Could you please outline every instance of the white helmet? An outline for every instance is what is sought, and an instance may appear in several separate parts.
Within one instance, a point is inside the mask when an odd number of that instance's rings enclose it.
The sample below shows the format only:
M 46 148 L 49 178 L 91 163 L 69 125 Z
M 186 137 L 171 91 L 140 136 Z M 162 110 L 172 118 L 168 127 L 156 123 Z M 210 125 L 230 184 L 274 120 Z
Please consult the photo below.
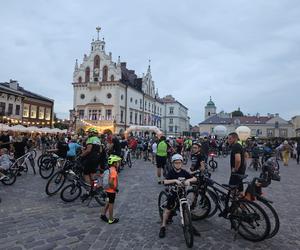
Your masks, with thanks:
M 183 161 L 183 157 L 179 154 L 174 154 L 171 159 L 172 163 L 173 162 L 177 160 L 179 160 Z

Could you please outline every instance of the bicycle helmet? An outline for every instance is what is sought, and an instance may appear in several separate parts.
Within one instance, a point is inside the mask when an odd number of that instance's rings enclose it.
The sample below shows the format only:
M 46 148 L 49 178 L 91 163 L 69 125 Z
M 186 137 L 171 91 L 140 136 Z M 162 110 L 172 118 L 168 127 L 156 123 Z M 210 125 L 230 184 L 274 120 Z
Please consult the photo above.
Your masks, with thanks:
M 108 159 L 108 164 L 111 165 L 116 162 L 122 161 L 120 160 L 123 158 L 118 157 L 120 156 L 114 155 L 110 155 Z
M 192 145 L 198 145 L 196 146 L 201 147 L 202 146 L 200 142 L 196 141 L 194 141 L 193 140 Z
M 183 157 L 179 154 L 174 154 L 171 159 L 172 163 L 173 162 L 177 160 L 179 160 L 183 161 Z
M 97 129 L 92 127 L 91 126 L 88 130 L 89 133 L 98 133 Z

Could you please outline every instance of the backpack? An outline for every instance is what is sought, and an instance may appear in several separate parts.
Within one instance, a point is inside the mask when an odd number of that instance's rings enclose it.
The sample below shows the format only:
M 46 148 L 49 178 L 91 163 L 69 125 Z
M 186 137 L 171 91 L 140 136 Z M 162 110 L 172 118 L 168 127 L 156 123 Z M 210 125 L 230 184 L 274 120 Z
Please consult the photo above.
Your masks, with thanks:
M 110 181 L 110 169 L 106 169 L 103 174 L 103 187 L 105 190 L 110 188 L 109 179 Z

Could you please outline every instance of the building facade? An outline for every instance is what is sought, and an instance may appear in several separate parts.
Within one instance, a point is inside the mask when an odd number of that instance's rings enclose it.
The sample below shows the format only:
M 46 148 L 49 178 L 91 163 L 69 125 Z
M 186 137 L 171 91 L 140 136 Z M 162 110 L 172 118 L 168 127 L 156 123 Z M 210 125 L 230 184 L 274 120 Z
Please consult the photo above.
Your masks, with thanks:
M 251 136 L 262 138 L 271 138 L 275 137 L 290 138 L 295 136 L 293 125 L 290 121 L 287 121 L 280 117 L 279 114 L 269 114 L 266 116 L 261 116 L 258 114 L 254 116 L 247 116 L 233 117 L 227 113 L 221 112 L 213 115 L 209 117 L 199 124 L 199 130 L 200 134 L 213 134 L 213 129 L 218 125 L 222 125 L 226 127 L 228 132 L 233 132 L 237 127 L 242 126 L 248 126 L 251 130 Z M 210 99 L 209 103 L 212 101 Z M 204 108 L 206 109 L 208 105 Z
M 138 77 L 134 70 L 128 69 L 126 62 L 121 62 L 119 56 L 117 62 L 113 61 L 111 52 L 107 54 L 105 48 L 105 41 L 99 39 L 99 32 L 98 39 L 92 41 L 89 55 L 84 55 L 83 61 L 79 65 L 76 59 L 73 77 L 73 88 L 74 92 L 73 103 L 73 108 L 70 112 L 74 130 L 82 129 L 86 130 L 90 127 L 95 127 L 101 132 L 123 133 L 130 125 L 147 125 L 156 126 L 162 130 L 165 126 L 165 105 L 163 101 L 159 96 L 152 78 L 150 63 L 146 72 L 142 77 Z
M 2 119 L 2 122 L 17 123 L 27 126 L 48 127 L 52 127 L 53 117 L 53 110 L 54 102 L 53 100 L 29 91 L 20 86 L 18 82 L 13 80 L 9 82 L 0 83 L 0 115 Z

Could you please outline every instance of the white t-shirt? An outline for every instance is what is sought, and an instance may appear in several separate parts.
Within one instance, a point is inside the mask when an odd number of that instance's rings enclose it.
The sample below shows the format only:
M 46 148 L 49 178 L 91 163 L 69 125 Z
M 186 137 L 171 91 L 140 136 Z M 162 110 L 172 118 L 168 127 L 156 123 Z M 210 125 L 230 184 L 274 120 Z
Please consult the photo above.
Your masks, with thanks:
M 157 143 L 153 143 L 152 146 L 152 151 L 155 155 L 157 152 Z

